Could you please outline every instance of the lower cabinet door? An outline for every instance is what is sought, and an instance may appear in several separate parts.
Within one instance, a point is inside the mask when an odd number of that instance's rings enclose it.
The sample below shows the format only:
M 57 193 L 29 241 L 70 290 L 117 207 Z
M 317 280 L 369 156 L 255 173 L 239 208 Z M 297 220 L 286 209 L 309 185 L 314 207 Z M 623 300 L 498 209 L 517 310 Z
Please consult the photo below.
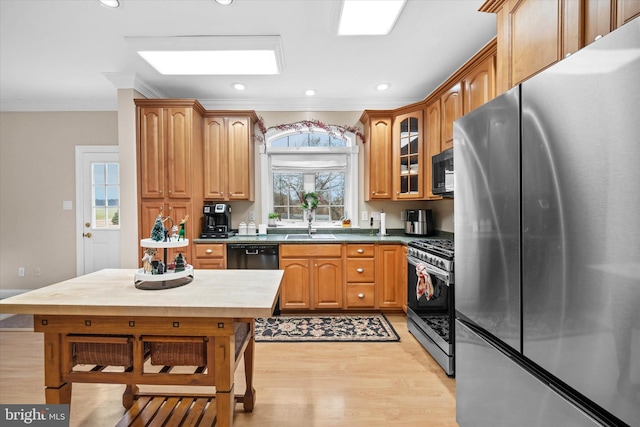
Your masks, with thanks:
M 319 309 L 332 308 L 340 309 L 343 308 L 343 287 L 342 258 L 337 259 L 318 259 L 312 260 L 314 276 L 313 279 L 314 291 L 314 307 Z
M 281 287 L 280 306 L 281 309 L 308 309 L 311 307 L 310 302 L 310 259 L 280 259 L 280 269 L 284 270 L 284 275 Z

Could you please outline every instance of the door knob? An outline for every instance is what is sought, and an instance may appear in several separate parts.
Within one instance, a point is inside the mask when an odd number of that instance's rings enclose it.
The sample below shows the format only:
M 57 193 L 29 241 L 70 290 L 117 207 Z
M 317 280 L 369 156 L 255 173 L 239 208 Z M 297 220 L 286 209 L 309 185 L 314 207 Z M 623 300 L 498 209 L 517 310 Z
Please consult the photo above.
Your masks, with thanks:
M 91 223 L 90 225 L 90 222 L 86 222 L 85 225 L 85 227 L 90 227 Z
M 83 233 L 83 237 L 91 238 L 92 237 L 92 233 L 90 232 L 86 233 Z

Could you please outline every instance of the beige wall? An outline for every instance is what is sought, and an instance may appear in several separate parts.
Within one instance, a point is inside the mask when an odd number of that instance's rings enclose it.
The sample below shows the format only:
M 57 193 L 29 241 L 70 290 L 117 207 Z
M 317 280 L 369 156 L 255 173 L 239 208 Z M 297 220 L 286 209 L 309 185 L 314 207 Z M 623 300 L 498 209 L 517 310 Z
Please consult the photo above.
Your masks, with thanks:
M 118 145 L 117 112 L 67 112 L 21 113 L 2 112 L 0 116 L 0 291 L 37 288 L 76 276 L 75 214 L 75 145 Z M 73 201 L 73 210 L 62 210 L 62 201 Z M 26 267 L 25 277 L 18 277 L 18 267 Z M 35 277 L 35 267 L 41 267 L 41 277 Z
M 121 237 L 121 268 L 134 268 L 138 265 L 137 252 L 137 209 L 135 149 L 135 107 L 132 99 L 143 97 L 133 90 L 120 90 L 118 94 L 119 112 L 58 112 L 36 113 L 0 113 L 0 292 L 37 288 L 76 276 L 75 217 L 75 145 L 120 145 L 121 182 L 131 184 L 123 186 L 121 215 L 123 226 Z M 404 228 L 400 215 L 405 208 L 433 209 L 435 229 L 453 232 L 453 200 L 426 202 L 363 202 L 363 149 L 360 155 L 359 210 L 376 211 L 385 210 L 388 228 Z M 363 127 L 358 121 L 362 112 L 258 112 L 267 127 L 309 119 L 315 119 L 327 124 L 357 126 Z M 261 216 L 260 180 L 262 176 L 259 158 L 256 154 L 256 191 L 255 202 L 233 202 L 233 227 L 247 220 L 249 211 L 254 210 L 257 222 Z M 73 210 L 62 211 L 63 200 L 73 200 Z M 353 218 L 354 223 L 368 230 L 369 222 Z M 18 267 L 26 267 L 26 277 L 18 277 Z M 35 267 L 40 267 L 42 273 L 40 277 L 35 276 Z

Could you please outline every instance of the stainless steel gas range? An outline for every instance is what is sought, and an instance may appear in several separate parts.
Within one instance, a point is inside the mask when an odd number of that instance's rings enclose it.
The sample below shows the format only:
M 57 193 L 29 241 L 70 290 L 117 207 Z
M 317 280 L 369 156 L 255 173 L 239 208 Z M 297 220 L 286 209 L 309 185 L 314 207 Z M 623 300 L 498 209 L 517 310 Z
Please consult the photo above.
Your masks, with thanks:
M 441 366 L 449 377 L 455 377 L 454 344 L 454 325 L 455 320 L 454 297 L 454 244 L 452 240 L 438 239 L 424 239 L 408 243 L 408 302 L 407 306 L 408 324 L 408 329 L 421 344 Z

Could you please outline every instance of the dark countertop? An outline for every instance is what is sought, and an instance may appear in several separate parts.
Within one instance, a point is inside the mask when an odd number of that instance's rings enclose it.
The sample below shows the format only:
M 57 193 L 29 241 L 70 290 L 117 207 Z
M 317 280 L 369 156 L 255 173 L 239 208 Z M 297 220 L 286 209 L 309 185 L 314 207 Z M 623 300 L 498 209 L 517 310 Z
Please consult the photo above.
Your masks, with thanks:
M 429 239 L 453 239 L 452 233 L 442 232 L 436 231 L 435 236 L 413 236 L 405 235 L 402 231 L 390 230 L 388 235 L 382 237 L 377 235 L 377 229 L 371 234 L 369 230 L 357 229 L 322 229 L 317 231 L 312 235 L 323 234 L 331 234 L 335 235 L 335 239 L 311 239 L 303 237 L 286 239 L 286 235 L 306 235 L 306 230 L 298 229 L 269 229 L 267 235 L 238 235 L 225 239 L 202 239 L 198 238 L 194 239 L 194 243 L 287 243 L 357 243 L 406 244 L 414 240 Z

